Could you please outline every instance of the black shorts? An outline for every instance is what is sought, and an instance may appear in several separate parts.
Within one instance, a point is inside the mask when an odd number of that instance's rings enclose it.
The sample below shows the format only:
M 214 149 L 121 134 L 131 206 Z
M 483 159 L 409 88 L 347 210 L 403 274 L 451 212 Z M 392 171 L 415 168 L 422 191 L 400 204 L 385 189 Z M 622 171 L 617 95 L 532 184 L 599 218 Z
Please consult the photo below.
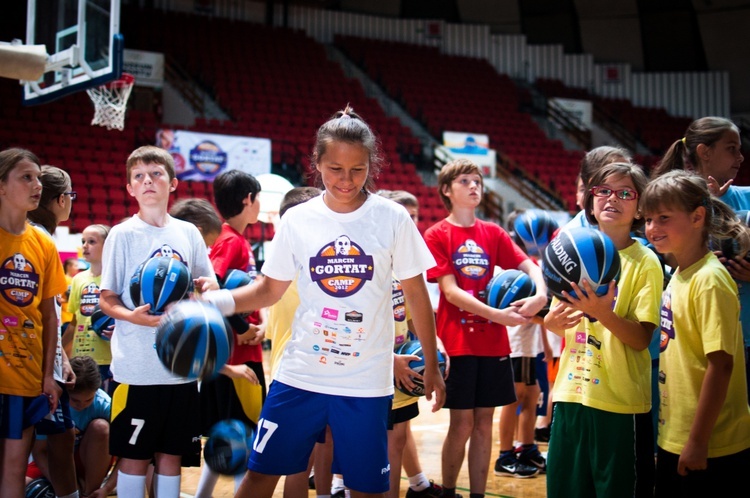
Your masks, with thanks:
M 511 359 L 513 368 L 514 382 L 530 386 L 536 385 L 537 381 L 536 368 L 536 357 L 515 357 Z
M 61 387 L 62 391 L 56 410 L 50 413 L 35 425 L 35 429 L 37 434 L 46 436 L 62 434 L 75 426 L 71 414 L 69 400 L 69 395 L 64 383 L 57 381 L 57 384 Z
M 389 413 L 388 424 L 388 430 L 392 430 L 396 424 L 408 421 L 416 418 L 419 414 L 419 410 L 418 403 L 415 402 L 397 409 L 391 409 Z
M 142 460 L 149 459 L 156 453 L 175 455 L 191 455 L 200 439 L 199 396 L 196 381 L 184 384 L 140 386 L 121 384 L 117 387 L 112 400 L 112 417 L 110 431 L 110 454 L 117 457 Z
M 451 360 L 450 374 L 446 382 L 446 400 L 444 408 L 455 409 L 472 409 L 482 407 L 494 407 L 507 405 L 516 401 L 513 373 L 510 357 L 454 356 Z

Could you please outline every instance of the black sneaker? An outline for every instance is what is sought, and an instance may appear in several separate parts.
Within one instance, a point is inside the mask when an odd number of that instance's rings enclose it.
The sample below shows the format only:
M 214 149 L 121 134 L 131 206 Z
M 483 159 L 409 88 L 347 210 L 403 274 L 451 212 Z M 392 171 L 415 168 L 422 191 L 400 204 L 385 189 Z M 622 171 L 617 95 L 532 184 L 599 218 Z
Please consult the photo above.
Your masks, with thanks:
M 546 460 L 539 451 L 537 444 L 524 447 L 524 446 L 517 447 L 515 451 L 517 460 L 522 464 L 531 467 L 535 467 L 542 473 L 546 473 Z
M 513 453 L 509 452 L 500 456 L 496 461 L 494 471 L 495 475 L 500 476 L 506 476 L 518 478 L 529 478 L 534 477 L 539 473 L 539 469 L 535 466 L 531 466 L 520 463 Z
M 313 490 L 315 489 L 315 484 L 314 475 L 310 475 L 308 479 L 308 489 Z
M 550 427 L 544 427 L 540 428 L 535 428 L 535 440 L 538 442 L 542 442 L 547 443 L 550 439 Z
M 430 486 L 420 491 L 416 491 L 411 488 L 408 488 L 406 494 L 406 498 L 439 498 L 443 496 L 442 487 L 436 484 L 431 480 L 430 482 Z M 461 495 L 456 494 L 457 498 Z
M 331 498 L 345 498 L 346 494 L 346 489 L 344 488 L 342 488 L 331 495 Z

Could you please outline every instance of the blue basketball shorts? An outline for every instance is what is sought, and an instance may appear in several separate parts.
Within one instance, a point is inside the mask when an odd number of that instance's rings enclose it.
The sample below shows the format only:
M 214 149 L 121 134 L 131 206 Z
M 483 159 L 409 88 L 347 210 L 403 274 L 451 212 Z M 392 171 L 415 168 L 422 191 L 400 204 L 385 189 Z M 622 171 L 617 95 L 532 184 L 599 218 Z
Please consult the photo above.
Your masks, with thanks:
M 74 427 L 74 423 L 71 416 L 68 391 L 63 383 L 58 382 L 62 390 L 56 410 L 46 415 L 42 420 L 35 424 L 36 434 L 44 436 L 61 434 Z
M 187 383 L 170 385 L 137 385 L 119 384 L 112 400 L 110 432 L 110 454 L 118 457 L 142 460 L 151 458 L 156 452 L 172 455 L 190 455 L 200 435 L 199 404 L 199 395 L 196 381 Z
M 390 471 L 387 448 L 387 424 L 391 402 L 391 396 L 364 398 L 322 394 L 299 389 L 274 381 L 269 388 L 268 396 L 263 406 L 248 466 L 251 471 L 271 475 L 290 475 L 306 470 L 309 458 L 315 444 L 325 432 L 326 425 L 330 426 L 334 444 L 333 471 L 343 475 L 345 484 L 350 489 L 366 493 L 383 493 L 388 491 Z
M 27 397 L 4 394 L 0 394 L 0 439 L 22 439 L 24 430 L 34 425 L 50 413 L 49 400 L 45 394 L 35 397 Z

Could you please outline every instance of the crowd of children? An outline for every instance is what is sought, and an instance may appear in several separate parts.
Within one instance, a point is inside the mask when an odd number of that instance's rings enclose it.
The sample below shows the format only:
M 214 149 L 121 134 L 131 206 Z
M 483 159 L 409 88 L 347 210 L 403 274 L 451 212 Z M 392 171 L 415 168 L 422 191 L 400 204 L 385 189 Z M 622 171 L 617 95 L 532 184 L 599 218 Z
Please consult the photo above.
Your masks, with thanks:
M 285 497 L 306 496 L 312 469 L 317 497 L 400 496 L 402 467 L 408 479 L 407 498 L 456 498 L 459 471 L 468 460 L 470 498 L 485 496 L 492 456 L 495 408 L 501 407 L 496 475 L 525 478 L 546 472 L 547 496 L 707 496 L 720 481 L 728 490 L 740 485 L 750 462 L 750 409 L 748 402 L 750 335 L 750 277 L 750 230 L 735 213 L 750 208 L 750 188 L 732 185 L 743 158 L 737 127 L 725 118 L 696 119 L 649 176 L 626 149 L 604 145 L 584 156 L 579 177 L 580 211 L 567 226 L 590 226 L 609 236 L 619 253 L 620 275 L 601 296 L 587 283 L 550 301 L 540 267 L 502 227 L 476 217 L 485 186 L 479 166 L 464 158 L 451 161 L 439 171 L 436 188 L 449 215 L 419 235 L 417 198 L 405 191 L 376 191 L 375 182 L 383 163 L 379 141 L 364 119 L 348 106 L 319 127 L 311 156 L 315 187 L 294 187 L 283 199 L 272 248 L 259 272 L 244 230 L 259 219 L 261 185 L 250 173 L 228 170 L 214 178 L 214 199 L 185 199 L 168 208 L 178 182 L 170 152 L 154 146 L 139 147 L 126 159 L 127 191 L 138 202 L 138 213 L 113 227 L 92 224 L 82 231 L 82 255 L 89 268 L 67 278 L 51 235 L 67 219 L 77 195 L 68 174 L 18 147 L 0 152 L 0 239 L 3 319 L 0 348 L 0 497 L 20 497 L 42 477 L 58 497 L 146 496 L 179 497 L 183 466 L 200 466 L 200 439 L 217 421 L 234 418 L 255 429 L 255 438 L 245 472 L 235 477 L 236 497 L 272 497 L 280 476 L 286 476 Z M 168 255 L 187 264 L 195 281 L 196 297 L 213 304 L 229 319 L 234 339 L 233 354 L 218 377 L 200 383 L 174 374 L 161 365 L 154 347 L 154 330 L 162 317 L 131 300 L 130 275 L 147 258 Z M 417 399 L 400 391 L 412 389 L 417 376 L 434 411 L 446 408 L 450 421 L 442 446 L 440 486 L 422 472 L 409 422 L 419 415 Z M 500 310 L 487 304 L 484 289 L 499 269 L 520 269 L 535 283 L 535 293 Z M 393 348 L 413 338 L 421 342 L 425 367 L 421 375 L 409 368 L 414 356 L 395 354 Z M 537 417 L 538 374 L 554 382 L 554 409 Z M 196 496 L 210 497 L 219 475 L 204 465 Z M 235 289 L 222 288 L 232 271 L 244 272 L 253 282 Z M 90 323 L 99 310 L 115 319 L 115 325 L 95 332 Z M 271 363 L 264 368 L 261 341 L 271 339 Z M 735 254 L 727 256 L 718 249 L 725 238 L 734 241 Z M 431 305 L 428 282 L 440 289 L 437 307 Z M 538 372 L 537 356 L 550 363 L 549 372 Z M 550 441 L 546 459 L 536 443 Z M 547 333 L 560 337 L 553 352 Z M 445 376 L 439 368 L 438 356 L 446 357 Z

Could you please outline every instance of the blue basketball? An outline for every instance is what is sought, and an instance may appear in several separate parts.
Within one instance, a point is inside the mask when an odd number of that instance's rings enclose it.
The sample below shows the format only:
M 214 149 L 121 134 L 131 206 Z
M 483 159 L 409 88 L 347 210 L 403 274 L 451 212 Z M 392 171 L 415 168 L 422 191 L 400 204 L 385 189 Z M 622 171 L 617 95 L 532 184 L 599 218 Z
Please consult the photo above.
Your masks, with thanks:
M 424 371 L 425 365 L 421 342 L 418 340 L 410 340 L 396 347 L 394 351 L 396 354 L 407 355 L 417 355 L 421 359 L 410 361 L 409 366 L 410 368 L 421 375 Z M 425 395 L 423 380 L 412 377 L 412 381 L 416 384 L 415 388 L 411 390 L 406 389 L 405 386 L 399 387 L 399 390 L 407 395 L 416 397 Z M 446 364 L 444 355 L 438 350 L 437 352 L 438 364 L 442 376 L 445 376 L 445 372 Z
M 165 313 L 156 329 L 155 345 L 159 359 L 173 373 L 191 379 L 208 379 L 216 376 L 229 359 L 233 346 L 233 338 L 226 328 L 224 317 L 214 305 L 203 301 L 185 300 L 175 304 Z
M 559 224 L 550 214 L 543 210 L 531 209 L 521 213 L 514 219 L 514 231 L 517 238 L 522 242 L 524 247 L 529 255 L 540 255 L 551 240 L 555 231 L 559 228 Z
M 551 242 L 546 248 L 542 255 L 542 271 L 549 291 L 557 297 L 564 300 L 561 292 L 565 291 L 576 297 L 570 285 L 572 281 L 582 288 L 584 279 L 588 281 L 597 295 L 603 295 L 607 292 L 609 283 L 619 277 L 620 271 L 620 260 L 618 252 L 611 239 L 601 231 L 587 227 L 575 227 L 562 230 Z
M 214 424 L 208 434 L 208 439 L 203 449 L 205 463 L 214 471 L 224 475 L 235 475 L 244 471 L 248 460 L 254 437 L 254 431 L 246 426 L 243 422 L 233 419 L 227 419 Z
M 107 315 L 103 312 L 98 304 L 94 308 L 94 309 L 90 318 L 90 323 L 89 328 L 95 332 L 101 339 L 108 341 L 111 339 L 107 336 L 101 334 L 111 327 L 115 325 L 115 319 Z
M 133 274 L 130 283 L 130 295 L 133 302 L 136 307 L 146 304 L 152 305 L 148 313 L 157 314 L 162 313 L 168 304 L 181 300 L 192 290 L 192 279 L 190 271 L 186 265 L 180 261 L 171 257 L 164 256 L 151 258 L 140 265 Z
M 228 289 L 235 289 L 253 283 L 255 278 L 246 272 L 241 270 L 233 269 L 227 272 L 220 283 L 221 288 Z
M 508 269 L 500 272 L 493 277 L 488 284 L 485 291 L 487 304 L 492 307 L 499 309 L 507 308 L 511 303 L 524 298 L 532 296 L 536 293 L 536 287 L 534 282 L 525 272 L 514 269 Z

